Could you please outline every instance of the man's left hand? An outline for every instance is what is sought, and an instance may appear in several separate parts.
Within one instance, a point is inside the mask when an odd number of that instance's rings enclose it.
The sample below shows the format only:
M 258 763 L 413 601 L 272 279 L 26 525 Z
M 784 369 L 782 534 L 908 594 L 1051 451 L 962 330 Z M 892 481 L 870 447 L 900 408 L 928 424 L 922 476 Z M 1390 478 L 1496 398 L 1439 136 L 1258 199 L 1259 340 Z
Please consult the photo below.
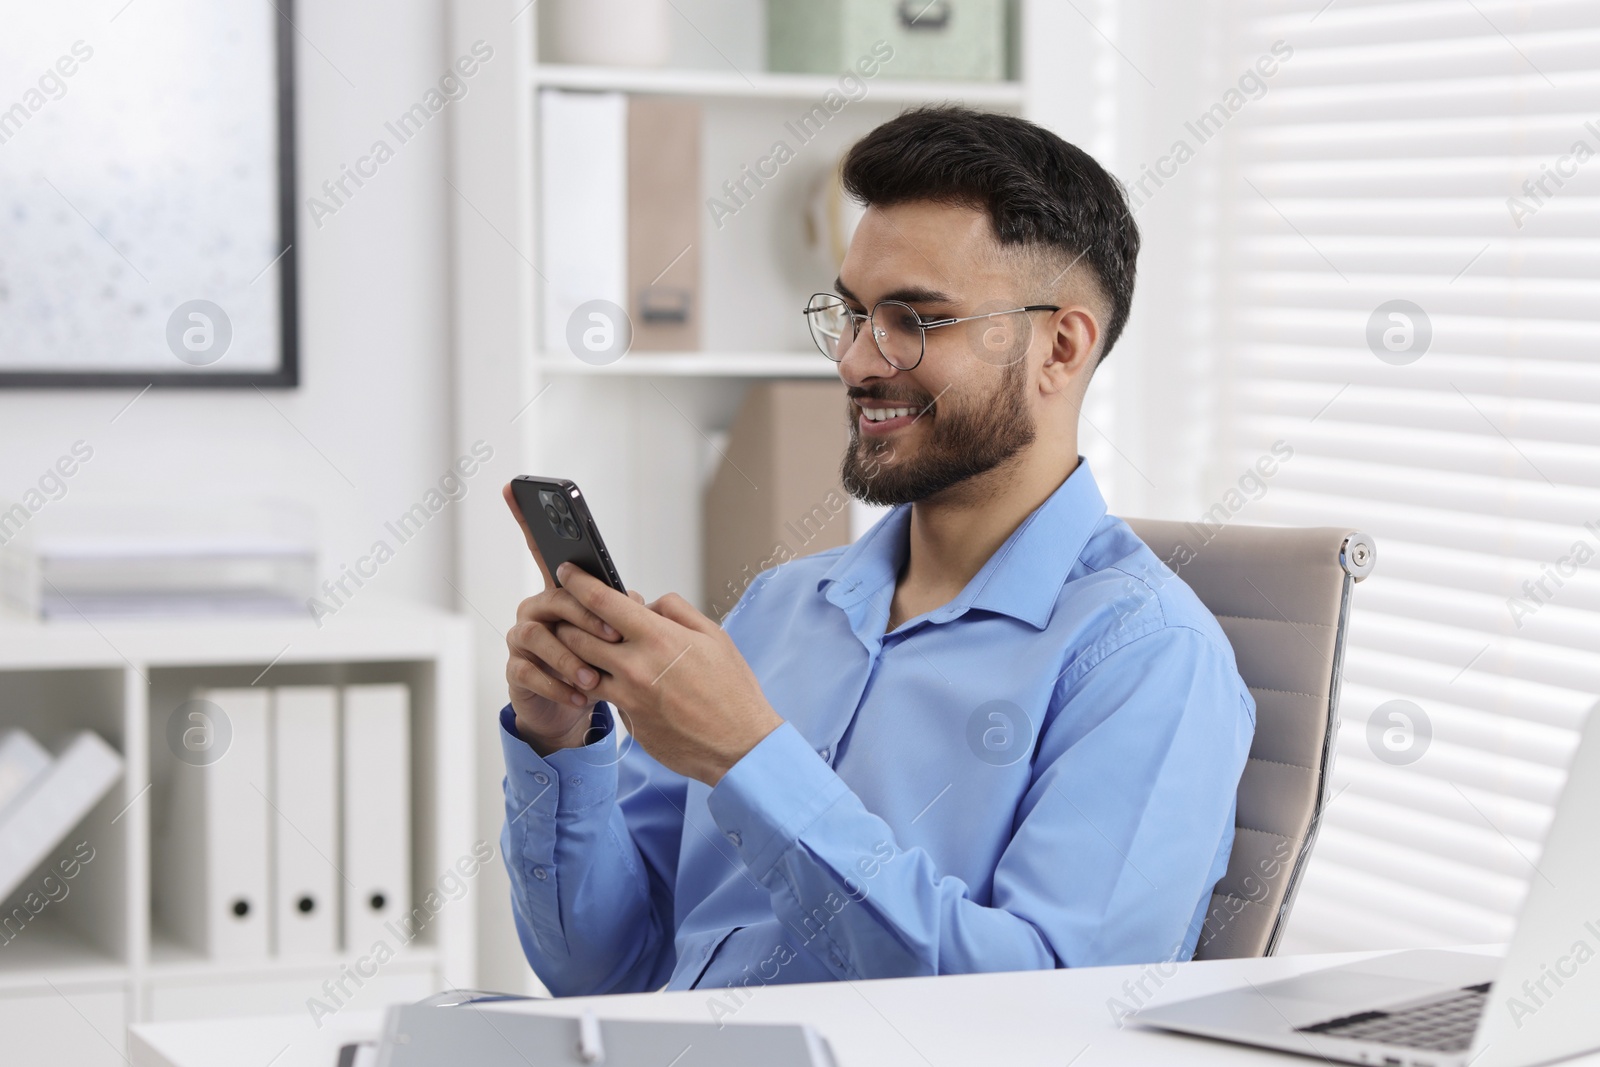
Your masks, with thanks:
M 767 701 L 756 678 L 727 633 L 678 594 L 670 593 L 647 605 L 613 589 L 570 562 L 559 568 L 556 577 L 576 599 L 621 635 L 621 641 L 605 641 L 567 622 L 555 624 L 555 636 L 581 659 L 607 672 L 588 684 L 580 671 L 579 688 L 624 710 L 628 730 L 653 758 L 669 769 L 714 786 L 733 764 L 784 721 Z

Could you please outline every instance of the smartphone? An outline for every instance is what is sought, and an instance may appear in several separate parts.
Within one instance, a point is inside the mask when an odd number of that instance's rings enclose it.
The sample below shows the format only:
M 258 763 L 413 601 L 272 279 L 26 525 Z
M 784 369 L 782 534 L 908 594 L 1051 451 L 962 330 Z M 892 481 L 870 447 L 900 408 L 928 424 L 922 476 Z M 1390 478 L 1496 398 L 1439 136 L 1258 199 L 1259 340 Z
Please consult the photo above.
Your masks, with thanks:
M 626 595 L 627 589 L 620 578 L 578 486 L 571 480 L 523 475 L 515 477 L 511 483 L 513 496 L 537 547 L 558 586 L 555 572 L 563 562 L 571 562 Z

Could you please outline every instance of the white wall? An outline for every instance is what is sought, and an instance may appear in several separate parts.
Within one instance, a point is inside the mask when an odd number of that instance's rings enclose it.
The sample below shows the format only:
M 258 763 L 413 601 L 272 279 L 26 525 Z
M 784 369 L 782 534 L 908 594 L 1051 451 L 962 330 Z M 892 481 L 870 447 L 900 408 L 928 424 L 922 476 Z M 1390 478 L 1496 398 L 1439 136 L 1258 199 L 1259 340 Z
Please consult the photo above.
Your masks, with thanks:
M 390 520 L 418 501 L 462 451 L 454 441 L 450 232 L 454 194 L 446 183 L 451 103 L 334 215 L 314 225 L 305 199 L 384 136 L 383 125 L 420 98 L 455 57 L 446 39 L 445 0 L 301 0 L 294 11 L 297 76 L 301 386 L 292 390 L 151 390 L 119 416 L 138 389 L 0 391 L 0 501 L 15 501 L 76 438 L 91 442 L 95 456 L 71 481 L 66 501 L 205 502 L 224 507 L 230 498 L 281 497 L 304 501 L 317 517 L 321 570 L 327 577 L 366 552 Z M 357 593 L 364 604 L 393 599 L 454 608 L 455 515 L 439 514 Z M 143 16 L 137 1 L 109 24 L 123 0 L 110 0 L 87 9 L 84 32 L 102 49 L 116 48 L 117 25 Z M 455 512 L 499 491 L 487 472 L 469 481 L 468 496 Z M 496 868 L 476 880 L 481 895 L 504 896 L 504 880 Z M 75 79 L 73 93 L 115 94 L 116 86 Z M 479 833 L 497 843 L 498 826 L 490 819 Z M 473 640 L 494 643 L 486 626 L 479 625 Z M 497 754 L 485 777 L 500 779 Z M 509 916 L 501 916 L 500 942 L 510 930 Z
M 421 131 L 347 205 L 317 229 L 306 211 L 305 194 L 366 151 L 386 120 L 417 98 L 438 76 L 446 61 L 441 0 L 399 0 L 389 3 L 321 0 L 297 5 L 299 236 L 302 386 L 292 390 L 151 390 L 118 417 L 138 389 L 0 391 L 0 500 L 15 501 L 76 438 L 91 443 L 95 455 L 69 483 L 68 501 L 197 502 L 225 506 L 229 498 L 280 497 L 304 501 L 315 510 L 324 575 L 365 553 L 390 519 L 413 504 L 450 463 L 449 287 L 444 172 L 448 134 L 441 121 Z M 401 548 L 359 595 L 446 604 L 452 543 L 450 524 L 438 521 Z M 135 2 L 110 23 L 120 2 L 85 6 L 83 35 L 104 51 L 117 48 L 118 28 L 147 16 Z M 73 93 L 114 97 L 118 87 L 86 77 L 74 80 Z
M 1214 370 L 1212 353 L 1205 347 L 1215 280 L 1201 270 L 1216 223 L 1206 212 L 1227 138 L 1217 138 L 1158 189 L 1147 181 L 1134 215 L 1142 237 L 1134 302 L 1125 332 L 1091 384 L 1085 404 L 1079 447 L 1091 462 L 1113 514 L 1191 519 L 1209 497 Z M 1130 188 L 1186 134 L 1183 125 L 1228 86 L 1227 73 L 1211 70 L 1221 5 L 1211 0 L 1175 6 L 1162 0 L 1089 0 L 1069 5 L 1046 0 L 1026 0 L 1029 33 L 1021 44 L 1029 87 L 1026 115 L 1082 147 Z
M 1135 296 L 1128 326 L 1111 359 L 1118 362 L 1113 436 L 1119 455 L 1122 514 L 1187 519 L 1198 516 L 1210 502 L 1209 480 L 1216 399 L 1216 360 L 1208 344 L 1218 281 L 1212 274 L 1217 170 L 1231 147 L 1230 130 L 1195 148 L 1194 156 L 1178 167 L 1169 160 L 1177 141 L 1197 141 L 1184 125 L 1210 105 L 1238 73 L 1217 69 L 1220 5 L 1212 0 L 1173 5 L 1160 0 L 1121 0 L 1117 4 L 1117 51 L 1111 88 L 1116 100 L 1116 151 L 1106 165 L 1129 187 L 1142 240 Z M 1152 178 L 1151 167 L 1169 174 Z

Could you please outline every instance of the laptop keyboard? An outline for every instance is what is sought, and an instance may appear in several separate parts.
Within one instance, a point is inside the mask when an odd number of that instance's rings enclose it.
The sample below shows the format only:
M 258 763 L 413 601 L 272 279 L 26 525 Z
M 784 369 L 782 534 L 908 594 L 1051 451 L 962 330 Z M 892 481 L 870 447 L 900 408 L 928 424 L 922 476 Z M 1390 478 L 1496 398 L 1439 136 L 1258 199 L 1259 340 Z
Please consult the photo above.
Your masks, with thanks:
M 1439 1052 L 1462 1052 L 1468 1049 L 1487 1002 L 1490 983 L 1462 988 L 1460 992 L 1432 1002 L 1392 1012 L 1368 1011 L 1334 1019 L 1298 1029 L 1302 1032 Z

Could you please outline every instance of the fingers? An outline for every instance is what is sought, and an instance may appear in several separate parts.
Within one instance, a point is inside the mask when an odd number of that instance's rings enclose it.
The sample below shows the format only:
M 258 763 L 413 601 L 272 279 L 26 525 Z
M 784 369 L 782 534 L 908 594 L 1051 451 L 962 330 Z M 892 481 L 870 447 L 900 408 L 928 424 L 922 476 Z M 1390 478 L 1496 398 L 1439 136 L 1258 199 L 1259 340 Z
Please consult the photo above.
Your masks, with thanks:
M 639 638 L 658 630 L 660 618 L 639 600 L 635 601 L 631 593 L 625 596 L 575 565 L 567 563 L 559 567 L 562 586 L 587 608 L 626 637 Z
M 552 632 L 554 638 L 572 658 L 581 662 L 593 663 L 614 676 L 624 669 L 624 646 L 603 642 L 577 627 L 564 622 L 555 624 Z
M 580 603 L 567 589 L 553 588 L 522 601 L 518 608 L 517 617 L 520 622 L 552 622 L 564 620 L 575 624 L 599 637 L 609 640 L 620 640 L 620 635 L 613 627 Z
M 521 655 L 512 655 L 508 660 L 506 674 L 507 682 L 514 692 L 519 689 L 544 698 L 556 703 L 578 707 L 586 706 L 590 698 L 544 670 L 538 662 Z
M 547 590 L 556 588 L 556 584 L 537 546 L 515 497 L 512 484 L 508 482 L 503 486 L 502 495 L 515 518 L 524 536 L 527 545 L 534 558 Z
M 548 624 L 541 622 L 519 622 L 508 632 L 507 643 L 513 660 L 520 658 L 533 661 L 543 672 L 565 685 L 566 689 L 582 692 L 592 688 L 599 680 L 599 671 L 566 644 L 559 640 Z M 588 634 L 570 623 L 561 622 L 556 625 L 567 627 L 569 633 L 582 635 L 601 647 L 610 648 L 610 644 Z M 563 693 L 558 699 L 567 700 L 571 693 Z
M 629 707 L 641 691 L 650 689 L 696 646 L 697 639 L 682 628 L 673 627 L 672 634 L 663 641 L 651 641 L 646 644 L 630 641 L 615 645 L 600 641 L 570 624 L 557 623 L 554 636 L 579 658 L 600 664 L 606 672 L 597 686 L 587 690 L 591 698 L 608 700 L 619 707 Z M 664 641 L 679 641 L 675 649 Z
M 685 627 L 703 633 L 712 634 L 720 631 L 720 627 L 697 609 L 678 593 L 668 593 L 648 606 L 658 614 Z

